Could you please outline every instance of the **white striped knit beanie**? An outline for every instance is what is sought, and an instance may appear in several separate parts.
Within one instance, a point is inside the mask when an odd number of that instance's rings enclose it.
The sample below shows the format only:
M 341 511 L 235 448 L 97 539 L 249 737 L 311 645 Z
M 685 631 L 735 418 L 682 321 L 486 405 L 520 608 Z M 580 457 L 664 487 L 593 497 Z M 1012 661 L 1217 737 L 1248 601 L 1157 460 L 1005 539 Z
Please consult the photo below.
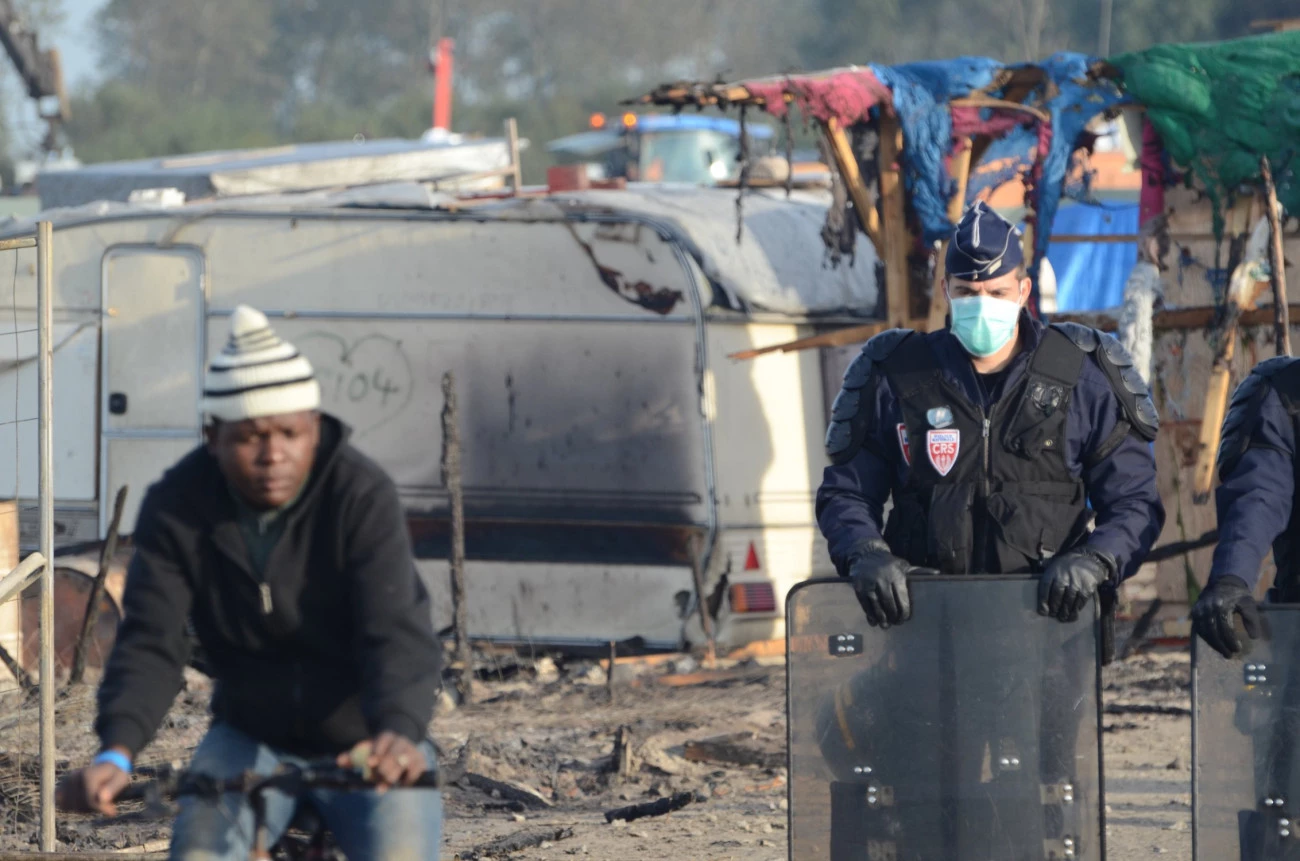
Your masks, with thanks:
M 238 305 L 232 314 L 230 336 L 227 345 L 211 362 L 207 370 L 202 410 L 211 418 L 223 421 L 234 421 L 317 410 L 320 404 L 320 390 L 311 365 L 292 345 L 277 336 L 263 313 L 245 305 Z

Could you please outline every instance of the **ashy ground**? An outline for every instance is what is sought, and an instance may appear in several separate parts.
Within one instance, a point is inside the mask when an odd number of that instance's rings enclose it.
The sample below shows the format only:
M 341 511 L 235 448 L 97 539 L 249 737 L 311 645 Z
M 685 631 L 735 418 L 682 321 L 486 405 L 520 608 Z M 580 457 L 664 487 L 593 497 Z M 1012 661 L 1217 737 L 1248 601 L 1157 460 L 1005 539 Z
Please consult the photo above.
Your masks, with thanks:
M 440 715 L 433 726 L 448 775 L 459 781 L 447 790 L 444 858 L 505 857 L 527 861 L 559 859 L 686 859 L 690 861 L 779 861 L 786 858 L 785 684 L 782 667 L 742 664 L 720 673 L 701 674 L 689 657 L 648 665 L 618 665 L 612 686 L 597 663 L 517 660 L 510 656 L 484 667 L 467 703 Z M 1107 668 L 1105 733 L 1108 853 L 1110 859 L 1190 859 L 1190 770 L 1189 667 L 1185 653 L 1155 651 Z M 36 715 L 35 706 L 15 696 L 0 701 L 0 850 L 31 849 L 34 838 Z M 166 845 L 166 821 L 106 824 L 83 818 L 62 817 L 59 832 L 67 850 L 98 852 Z M 194 675 L 147 756 L 151 761 L 183 761 L 205 727 L 206 680 Z M 93 691 L 82 688 L 61 695 L 58 739 L 64 763 L 82 763 L 92 752 Z M 609 809 L 675 799 L 686 806 L 668 815 L 606 824 Z M 754 762 L 745 766 L 697 760 L 707 753 L 690 743 L 730 735 L 734 749 Z M 513 838 L 537 844 L 503 856 L 487 854 L 493 842 Z

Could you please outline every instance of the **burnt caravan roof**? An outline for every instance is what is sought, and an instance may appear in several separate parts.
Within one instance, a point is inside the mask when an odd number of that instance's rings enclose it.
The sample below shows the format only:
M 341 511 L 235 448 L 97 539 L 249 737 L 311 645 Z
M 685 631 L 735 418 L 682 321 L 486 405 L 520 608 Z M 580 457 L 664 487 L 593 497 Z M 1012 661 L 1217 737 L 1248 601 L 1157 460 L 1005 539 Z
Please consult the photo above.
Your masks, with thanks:
M 226 217 L 272 217 L 281 213 L 300 218 L 394 218 L 407 220 L 552 221 L 596 219 L 638 221 L 670 235 L 699 265 L 725 306 L 744 313 L 770 313 L 794 317 L 873 317 L 877 308 L 876 253 L 869 239 L 859 233 L 854 257 L 834 265 L 828 261 L 821 233 L 831 196 L 827 192 L 795 190 L 788 199 L 783 190 L 747 190 L 741 205 L 743 229 L 737 241 L 737 191 L 688 185 L 634 184 L 622 191 L 567 192 L 469 201 L 438 190 L 430 183 L 395 182 L 305 193 L 278 193 L 197 201 L 179 206 L 105 201 L 44 212 L 37 216 L 0 223 L 0 237 L 33 232 L 37 218 L 53 221 L 57 229 L 121 219 L 166 217 L 187 220 Z
M 481 174 L 509 167 L 510 155 L 507 143 L 500 139 L 443 142 L 397 139 L 298 144 L 264 149 L 221 151 L 96 164 L 73 170 L 40 173 L 36 182 L 43 209 L 78 206 L 96 201 L 128 201 L 132 192 L 148 189 L 176 188 L 189 200 L 214 197 L 300 191 L 380 182 L 431 181 Z

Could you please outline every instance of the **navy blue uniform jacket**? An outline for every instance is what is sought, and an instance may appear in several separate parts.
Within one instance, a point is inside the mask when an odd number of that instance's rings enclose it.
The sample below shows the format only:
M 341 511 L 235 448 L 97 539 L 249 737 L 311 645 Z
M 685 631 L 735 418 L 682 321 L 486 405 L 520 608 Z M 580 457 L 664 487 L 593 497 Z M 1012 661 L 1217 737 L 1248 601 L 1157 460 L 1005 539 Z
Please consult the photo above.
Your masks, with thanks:
M 1114 556 L 1122 579 L 1132 575 L 1161 532 L 1166 514 L 1157 489 L 1155 461 L 1150 445 L 1132 432 L 1108 457 L 1085 471 L 1083 463 L 1109 436 L 1123 416 L 1123 407 L 1093 355 L 1086 360 L 1069 405 L 1067 424 L 1067 461 L 1073 475 L 1082 477 L 1097 524 L 1086 545 Z M 903 454 L 897 428 L 902 422 L 899 406 L 883 374 L 877 371 L 867 388 L 873 391 L 868 427 L 873 445 L 864 445 L 848 464 L 827 467 L 816 500 L 817 521 L 827 539 L 831 557 L 840 573 L 846 573 L 851 550 L 869 540 L 882 538 L 884 504 L 907 480 L 909 468 Z M 1014 392 L 1040 339 L 1044 326 L 1026 315 L 1020 319 L 1023 348 L 1010 365 L 1001 384 L 986 397 L 968 354 L 948 329 L 924 335 L 943 365 L 945 375 L 971 402 L 989 407 L 1005 392 Z M 1274 513 L 1280 524 L 1286 524 L 1286 513 Z M 1289 513 L 1290 484 L 1285 502 Z M 1291 476 L 1289 457 L 1284 471 Z
M 1211 580 L 1226 575 L 1236 575 L 1253 588 L 1259 579 L 1261 565 L 1273 542 L 1287 526 L 1291 517 L 1295 490 L 1294 471 L 1295 444 L 1293 424 L 1276 391 L 1271 389 L 1247 418 L 1248 448 L 1231 470 L 1221 476 L 1221 483 L 1216 492 L 1216 503 L 1219 526 L 1219 539 L 1213 558 Z

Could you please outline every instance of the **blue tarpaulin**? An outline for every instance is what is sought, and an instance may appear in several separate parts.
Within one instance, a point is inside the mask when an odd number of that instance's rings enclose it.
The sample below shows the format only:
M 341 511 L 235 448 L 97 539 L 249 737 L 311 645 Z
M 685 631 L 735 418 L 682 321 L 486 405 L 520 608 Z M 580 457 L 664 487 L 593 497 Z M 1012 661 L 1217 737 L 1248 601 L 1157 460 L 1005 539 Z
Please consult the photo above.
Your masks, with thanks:
M 946 239 L 954 228 L 947 215 L 947 202 L 955 186 L 943 162 L 953 145 L 949 99 L 980 91 L 997 99 L 1008 94 L 994 85 L 999 73 L 1012 72 L 1024 66 L 1005 66 L 986 58 L 962 57 L 945 61 L 870 67 L 878 80 L 891 90 L 893 106 L 901 121 L 905 145 L 903 160 L 905 186 L 926 242 Z M 1031 203 L 1037 214 L 1035 260 L 1041 257 L 1065 188 L 1071 157 L 1087 124 L 1100 113 L 1127 100 L 1111 81 L 1089 79 L 1088 72 L 1093 59 L 1083 54 L 1061 52 L 1036 65 L 1050 83 L 1025 101 L 1050 116 L 1050 130 L 1031 124 L 1004 131 L 998 157 L 1011 155 L 1011 172 L 1033 177 Z M 967 188 L 967 203 L 974 200 L 982 188 L 977 181 Z M 1045 145 L 1036 173 L 1034 163 L 1039 144 Z M 1037 266 L 1030 270 L 1037 295 Z M 992 111 L 981 110 L 981 120 L 991 120 Z
M 1137 243 L 1060 243 L 1053 240 L 1048 253 L 1057 281 L 1057 310 L 1062 312 L 1095 310 L 1116 307 L 1123 303 L 1125 285 L 1137 258 Z M 1139 206 L 1135 203 L 1098 205 L 1078 204 L 1064 206 L 1057 211 L 1052 230 L 1053 235 L 1136 235 L 1139 229 Z

